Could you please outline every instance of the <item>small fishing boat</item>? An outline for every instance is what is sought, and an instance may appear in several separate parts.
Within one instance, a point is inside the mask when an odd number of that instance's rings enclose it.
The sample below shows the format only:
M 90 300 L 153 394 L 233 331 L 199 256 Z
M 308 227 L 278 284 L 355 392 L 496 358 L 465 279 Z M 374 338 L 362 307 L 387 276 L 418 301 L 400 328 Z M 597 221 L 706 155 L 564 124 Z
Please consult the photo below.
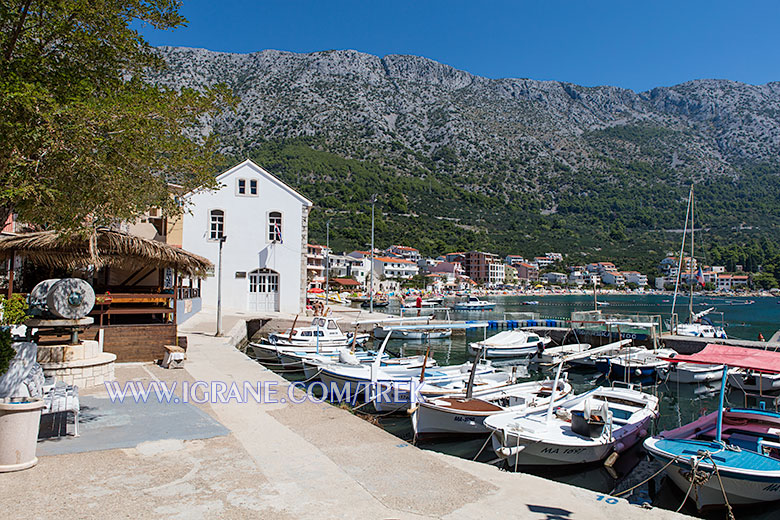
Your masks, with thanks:
M 468 349 L 470 354 L 475 356 L 484 350 L 484 358 L 515 358 L 529 356 L 541 350 L 551 342 L 551 338 L 547 337 L 542 338 L 537 333 L 517 329 L 499 332 L 495 335 L 478 342 L 470 343 Z
M 545 347 L 543 351 L 539 352 L 538 350 L 534 352 L 530 359 L 532 362 L 541 363 L 552 363 L 557 364 L 559 358 L 572 354 L 584 352 L 587 350 L 591 349 L 591 344 L 585 343 L 579 343 L 575 344 L 569 344 L 552 347 Z
M 718 410 L 682 427 L 665 432 L 646 440 L 644 445 L 650 455 L 667 466 L 667 474 L 676 485 L 694 500 L 699 509 L 716 506 L 750 504 L 780 500 L 780 414 L 764 410 L 724 409 L 726 381 L 731 367 L 771 374 L 780 374 L 780 353 L 755 349 L 709 344 L 700 352 L 690 355 L 677 355 L 676 360 L 701 364 L 723 364 Z
M 676 334 L 682 336 L 688 336 L 727 339 L 727 335 L 723 327 L 716 327 L 713 322 L 705 316 L 716 308 L 712 307 L 698 313 L 692 314 L 688 322 L 677 325 Z
M 668 366 L 659 368 L 658 373 L 660 378 L 668 381 L 686 384 L 698 384 L 720 380 L 723 367 L 722 365 L 704 365 L 681 362 L 676 363 L 672 361 Z
M 473 296 L 469 296 L 467 302 L 460 302 L 453 305 L 453 310 L 493 310 L 495 306 L 495 303 L 478 299 L 478 298 Z
M 366 364 L 373 363 L 376 359 L 376 353 L 371 353 L 374 355 L 358 355 L 360 352 L 356 350 L 354 359 L 342 353 L 336 356 L 332 355 L 312 354 L 308 354 L 301 357 L 301 365 L 304 375 L 307 380 L 319 379 L 319 372 L 322 367 L 335 363 L 358 364 Z M 391 358 L 384 353 L 381 357 L 380 366 L 385 367 L 406 367 L 412 369 L 419 369 L 424 365 L 428 367 L 438 366 L 436 360 L 431 357 L 426 357 L 425 355 L 409 356 L 395 358 Z
M 551 380 L 518 383 L 500 388 L 474 392 L 472 396 L 445 396 L 423 397 L 412 415 L 412 425 L 416 438 L 451 435 L 478 435 L 490 432 L 483 424 L 486 418 L 499 413 L 541 410 L 547 406 L 551 397 L 553 385 Z M 558 384 L 557 400 L 565 399 L 572 391 L 571 385 L 562 379 Z
M 404 330 L 400 330 L 388 331 L 384 326 L 376 326 L 373 331 L 374 338 L 383 339 L 390 333 L 394 339 L 417 340 L 424 340 L 445 339 L 451 337 L 452 330 L 447 328 L 433 329 L 426 328 L 418 330 L 411 327 Z
M 496 454 L 511 466 L 530 465 L 556 466 L 588 463 L 604 460 L 612 453 L 622 453 L 647 435 L 650 422 L 658 413 L 658 397 L 631 388 L 599 387 L 584 394 L 549 404 L 547 412 L 518 413 L 504 413 L 487 418 L 484 424 L 492 433 L 491 440 Z M 556 411 L 552 410 L 553 404 L 557 405 Z
M 614 356 L 601 356 L 596 359 L 595 368 L 609 378 L 619 380 L 654 378 L 658 376 L 658 370 L 667 368 L 670 363 L 663 358 L 676 355 L 676 351 L 669 349 L 659 349 L 655 350 L 643 350 L 621 354 Z
M 346 346 L 352 344 L 354 333 L 349 332 L 345 333 L 341 331 L 336 318 L 326 317 L 314 317 L 310 326 L 296 327 L 294 323 L 292 328 L 284 331 L 268 334 L 267 343 L 272 346 L 297 347 L 305 347 L 315 352 L 317 348 Z M 364 343 L 371 337 L 367 334 L 357 334 L 356 340 L 358 344 Z
M 590 369 L 594 369 L 598 360 L 604 357 L 614 357 L 623 354 L 629 353 L 633 355 L 647 350 L 643 347 L 639 347 L 629 346 L 633 343 L 633 339 L 626 339 L 608 344 L 601 347 L 593 348 L 586 352 L 586 356 L 574 359 L 569 359 L 570 364 Z

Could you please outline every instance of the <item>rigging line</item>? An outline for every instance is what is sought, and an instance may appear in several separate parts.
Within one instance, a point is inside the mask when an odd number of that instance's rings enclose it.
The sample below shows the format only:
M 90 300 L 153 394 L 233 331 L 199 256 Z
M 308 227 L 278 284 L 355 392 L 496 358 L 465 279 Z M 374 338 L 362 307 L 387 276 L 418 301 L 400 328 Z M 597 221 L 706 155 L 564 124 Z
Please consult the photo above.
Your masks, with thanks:
M 691 188 L 689 195 L 683 234 L 683 238 L 680 251 L 675 288 L 671 313 L 674 317 L 679 284 L 680 280 L 683 259 L 685 242 L 685 237 L 687 233 L 688 220 L 690 215 L 693 192 L 693 185 Z

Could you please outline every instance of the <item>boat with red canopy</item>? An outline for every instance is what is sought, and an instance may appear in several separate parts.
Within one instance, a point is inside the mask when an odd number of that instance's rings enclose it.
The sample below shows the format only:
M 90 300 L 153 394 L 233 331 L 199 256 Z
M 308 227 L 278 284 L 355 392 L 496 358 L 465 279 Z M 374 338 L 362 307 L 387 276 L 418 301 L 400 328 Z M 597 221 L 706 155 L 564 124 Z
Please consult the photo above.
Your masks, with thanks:
M 774 501 L 780 499 L 780 413 L 764 410 L 724 408 L 725 387 L 729 368 L 739 368 L 762 373 L 780 374 L 780 352 L 769 351 L 723 345 L 709 344 L 701 351 L 691 355 L 678 355 L 668 360 L 700 364 L 724 364 L 718 410 L 682 427 L 664 432 L 645 441 L 644 446 L 653 458 L 668 466 L 667 474 L 678 487 L 695 501 L 699 510 L 716 506 L 726 506 Z

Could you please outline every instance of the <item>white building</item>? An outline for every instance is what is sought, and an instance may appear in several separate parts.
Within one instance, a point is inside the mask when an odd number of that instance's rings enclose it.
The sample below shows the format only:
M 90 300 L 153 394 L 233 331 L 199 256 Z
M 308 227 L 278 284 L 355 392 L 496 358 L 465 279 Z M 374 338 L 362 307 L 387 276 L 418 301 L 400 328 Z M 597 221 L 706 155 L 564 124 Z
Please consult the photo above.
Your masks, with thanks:
M 634 271 L 623 271 L 622 274 L 626 283 L 633 283 L 640 287 L 645 287 L 648 283 L 647 276 L 641 273 Z
M 566 285 L 568 281 L 567 275 L 563 273 L 553 272 L 545 273 L 540 276 L 540 277 L 549 284 L 560 285 Z
M 607 285 L 623 286 L 626 282 L 625 279 L 621 273 L 617 271 L 613 271 L 609 270 L 611 271 L 606 271 L 601 274 L 601 278 L 603 283 Z
M 411 278 L 419 273 L 419 268 L 415 262 L 406 259 L 385 257 L 374 257 L 374 271 L 378 276 L 382 276 L 387 279 L 402 278 Z
M 346 255 L 337 255 L 332 253 L 328 256 L 329 268 L 329 278 L 337 278 L 335 277 L 347 278 L 352 277 L 362 285 L 366 280 L 368 270 L 367 267 L 368 263 L 361 259 Z
M 219 188 L 213 191 L 196 190 L 183 196 L 190 204 L 190 212 L 184 214 L 182 245 L 184 249 L 207 258 L 215 264 L 215 272 L 203 280 L 201 293 L 204 305 L 217 306 L 217 276 L 219 247 L 222 241 L 222 305 L 225 310 L 300 312 L 305 303 L 307 251 L 308 215 L 313 203 L 252 161 L 248 160 L 217 176 Z
M 391 254 L 416 262 L 421 259 L 421 255 L 417 249 L 412 247 L 399 245 L 393 245 L 387 249 L 387 253 Z

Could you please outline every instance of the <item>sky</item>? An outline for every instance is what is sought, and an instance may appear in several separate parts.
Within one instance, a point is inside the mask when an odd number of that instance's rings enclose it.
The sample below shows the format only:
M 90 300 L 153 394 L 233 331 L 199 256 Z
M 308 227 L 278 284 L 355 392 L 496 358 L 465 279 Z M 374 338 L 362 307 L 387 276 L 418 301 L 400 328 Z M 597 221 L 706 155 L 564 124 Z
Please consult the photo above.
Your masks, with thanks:
M 729 79 L 754 84 L 780 80 L 780 1 L 748 0 L 607 1 L 589 0 L 489 0 L 475 1 L 448 0 L 387 1 L 375 0 L 289 0 L 283 1 L 183 0 L 181 12 L 189 20 L 188 27 L 162 32 L 149 27 L 135 26 L 152 45 L 188 46 L 224 52 L 247 53 L 270 49 L 307 53 L 335 49 L 352 49 L 376 55 L 409 54 L 426 57 L 478 75 L 493 78 L 526 78 L 565 81 L 587 86 L 612 85 L 642 91 L 701 78 Z

